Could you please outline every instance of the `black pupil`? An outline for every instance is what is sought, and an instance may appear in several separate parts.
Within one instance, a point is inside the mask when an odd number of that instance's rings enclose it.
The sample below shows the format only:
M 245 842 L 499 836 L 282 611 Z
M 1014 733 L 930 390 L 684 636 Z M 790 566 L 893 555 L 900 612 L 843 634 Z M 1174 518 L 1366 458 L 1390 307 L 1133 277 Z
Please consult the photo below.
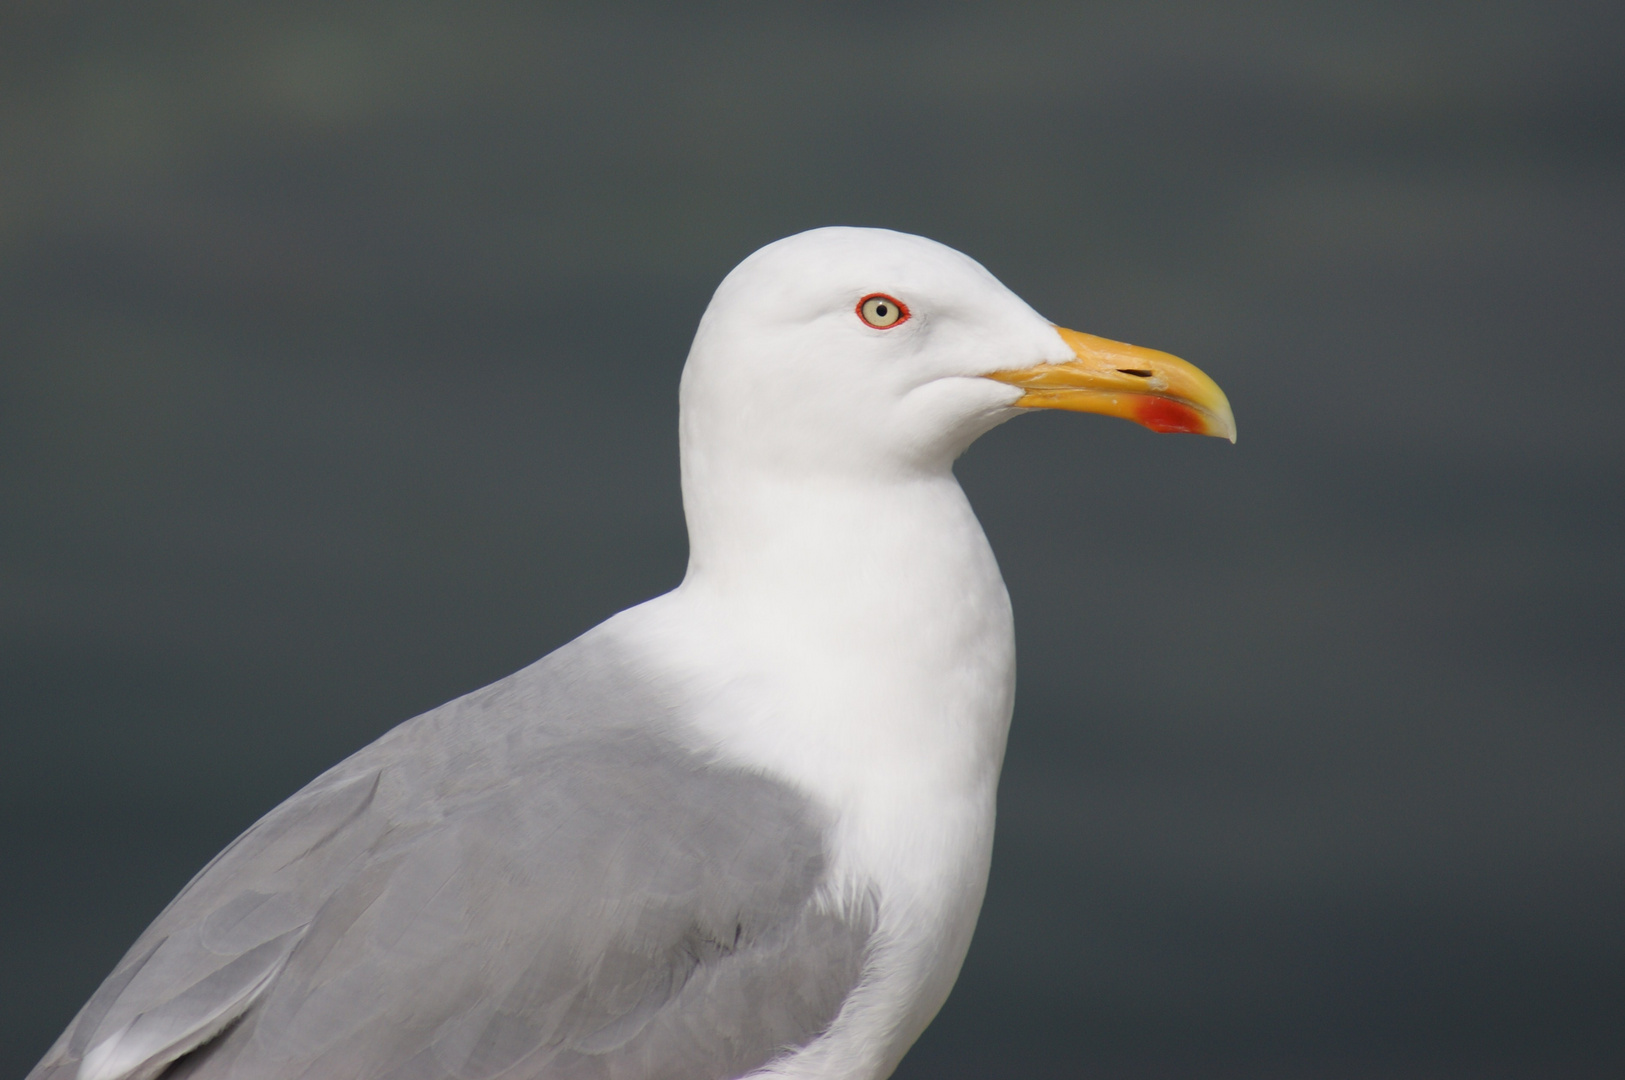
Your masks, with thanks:
M 875 309 L 877 317 L 882 318 L 886 317 L 888 310 L 887 306 L 884 304 L 878 304 Z

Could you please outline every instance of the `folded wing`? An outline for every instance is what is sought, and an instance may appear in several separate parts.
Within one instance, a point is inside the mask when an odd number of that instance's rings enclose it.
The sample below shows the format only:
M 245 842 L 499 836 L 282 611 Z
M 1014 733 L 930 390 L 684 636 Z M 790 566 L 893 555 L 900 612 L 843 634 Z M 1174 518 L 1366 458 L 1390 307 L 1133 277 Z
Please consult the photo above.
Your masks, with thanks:
M 875 914 L 868 898 L 833 892 L 826 865 L 826 820 L 806 797 L 775 780 L 709 762 L 637 716 L 662 708 L 618 677 L 615 662 L 578 642 L 528 670 L 398 728 L 279 807 L 213 861 L 151 926 L 31 1076 L 31 1080 L 112 1080 L 410 1076 L 486 1080 L 509 1074 L 597 1078 L 738 1076 L 811 1041 L 827 1028 L 860 977 Z

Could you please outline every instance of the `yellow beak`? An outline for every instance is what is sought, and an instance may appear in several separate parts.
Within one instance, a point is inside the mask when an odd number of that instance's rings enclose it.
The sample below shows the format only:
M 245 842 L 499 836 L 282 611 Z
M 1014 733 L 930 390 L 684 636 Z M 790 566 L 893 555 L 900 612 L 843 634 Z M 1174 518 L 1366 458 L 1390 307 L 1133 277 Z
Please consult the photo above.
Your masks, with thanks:
M 1018 370 L 990 372 L 985 377 L 1021 388 L 1027 392 L 1013 404 L 1021 408 L 1051 408 L 1116 416 L 1135 421 L 1155 431 L 1193 433 L 1226 438 L 1235 443 L 1236 429 L 1231 408 L 1223 391 L 1202 371 L 1176 356 L 1058 327 L 1056 329 L 1075 354 L 1073 360 Z

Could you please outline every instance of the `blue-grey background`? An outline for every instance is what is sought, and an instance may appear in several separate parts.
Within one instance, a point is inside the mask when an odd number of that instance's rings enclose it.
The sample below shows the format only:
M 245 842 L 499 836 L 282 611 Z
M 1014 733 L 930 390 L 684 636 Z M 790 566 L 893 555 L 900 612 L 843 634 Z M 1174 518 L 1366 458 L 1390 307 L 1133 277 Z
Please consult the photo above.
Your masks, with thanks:
M 969 252 L 1056 322 L 1185 355 L 1216 377 L 1236 405 L 1240 443 L 1161 436 L 1103 417 L 1028 416 L 986 437 L 959 467 L 1010 581 L 1020 630 L 1020 688 L 989 900 L 959 987 L 900 1077 L 1565 1077 L 1625 1075 L 1625 42 L 1617 5 L 1604 3 L 358 4 L 274 4 L 7 4 L 0 14 L 0 1075 L 24 1072 L 156 911 L 214 851 L 311 776 L 399 721 L 519 667 L 615 611 L 676 584 L 686 556 L 676 473 L 675 388 L 690 334 L 718 278 L 759 244 L 817 224 L 872 224 L 920 232 Z

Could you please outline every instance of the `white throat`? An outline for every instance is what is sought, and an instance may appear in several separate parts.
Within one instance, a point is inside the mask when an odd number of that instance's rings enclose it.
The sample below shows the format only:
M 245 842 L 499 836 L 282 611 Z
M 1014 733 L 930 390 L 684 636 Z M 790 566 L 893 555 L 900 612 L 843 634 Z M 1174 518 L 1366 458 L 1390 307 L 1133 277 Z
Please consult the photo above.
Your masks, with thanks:
M 685 469 L 685 501 L 691 521 L 689 573 L 675 596 L 705 609 L 706 619 L 752 660 L 761 677 L 778 685 L 772 700 L 792 703 L 793 714 L 747 720 L 755 730 L 728 733 L 731 747 L 752 746 L 765 764 L 851 806 L 899 785 L 947 785 L 961 794 L 995 785 L 1013 698 L 1013 630 L 1008 598 L 992 552 L 955 478 L 945 469 L 867 482 L 809 477 L 791 485 L 735 476 L 715 487 Z

